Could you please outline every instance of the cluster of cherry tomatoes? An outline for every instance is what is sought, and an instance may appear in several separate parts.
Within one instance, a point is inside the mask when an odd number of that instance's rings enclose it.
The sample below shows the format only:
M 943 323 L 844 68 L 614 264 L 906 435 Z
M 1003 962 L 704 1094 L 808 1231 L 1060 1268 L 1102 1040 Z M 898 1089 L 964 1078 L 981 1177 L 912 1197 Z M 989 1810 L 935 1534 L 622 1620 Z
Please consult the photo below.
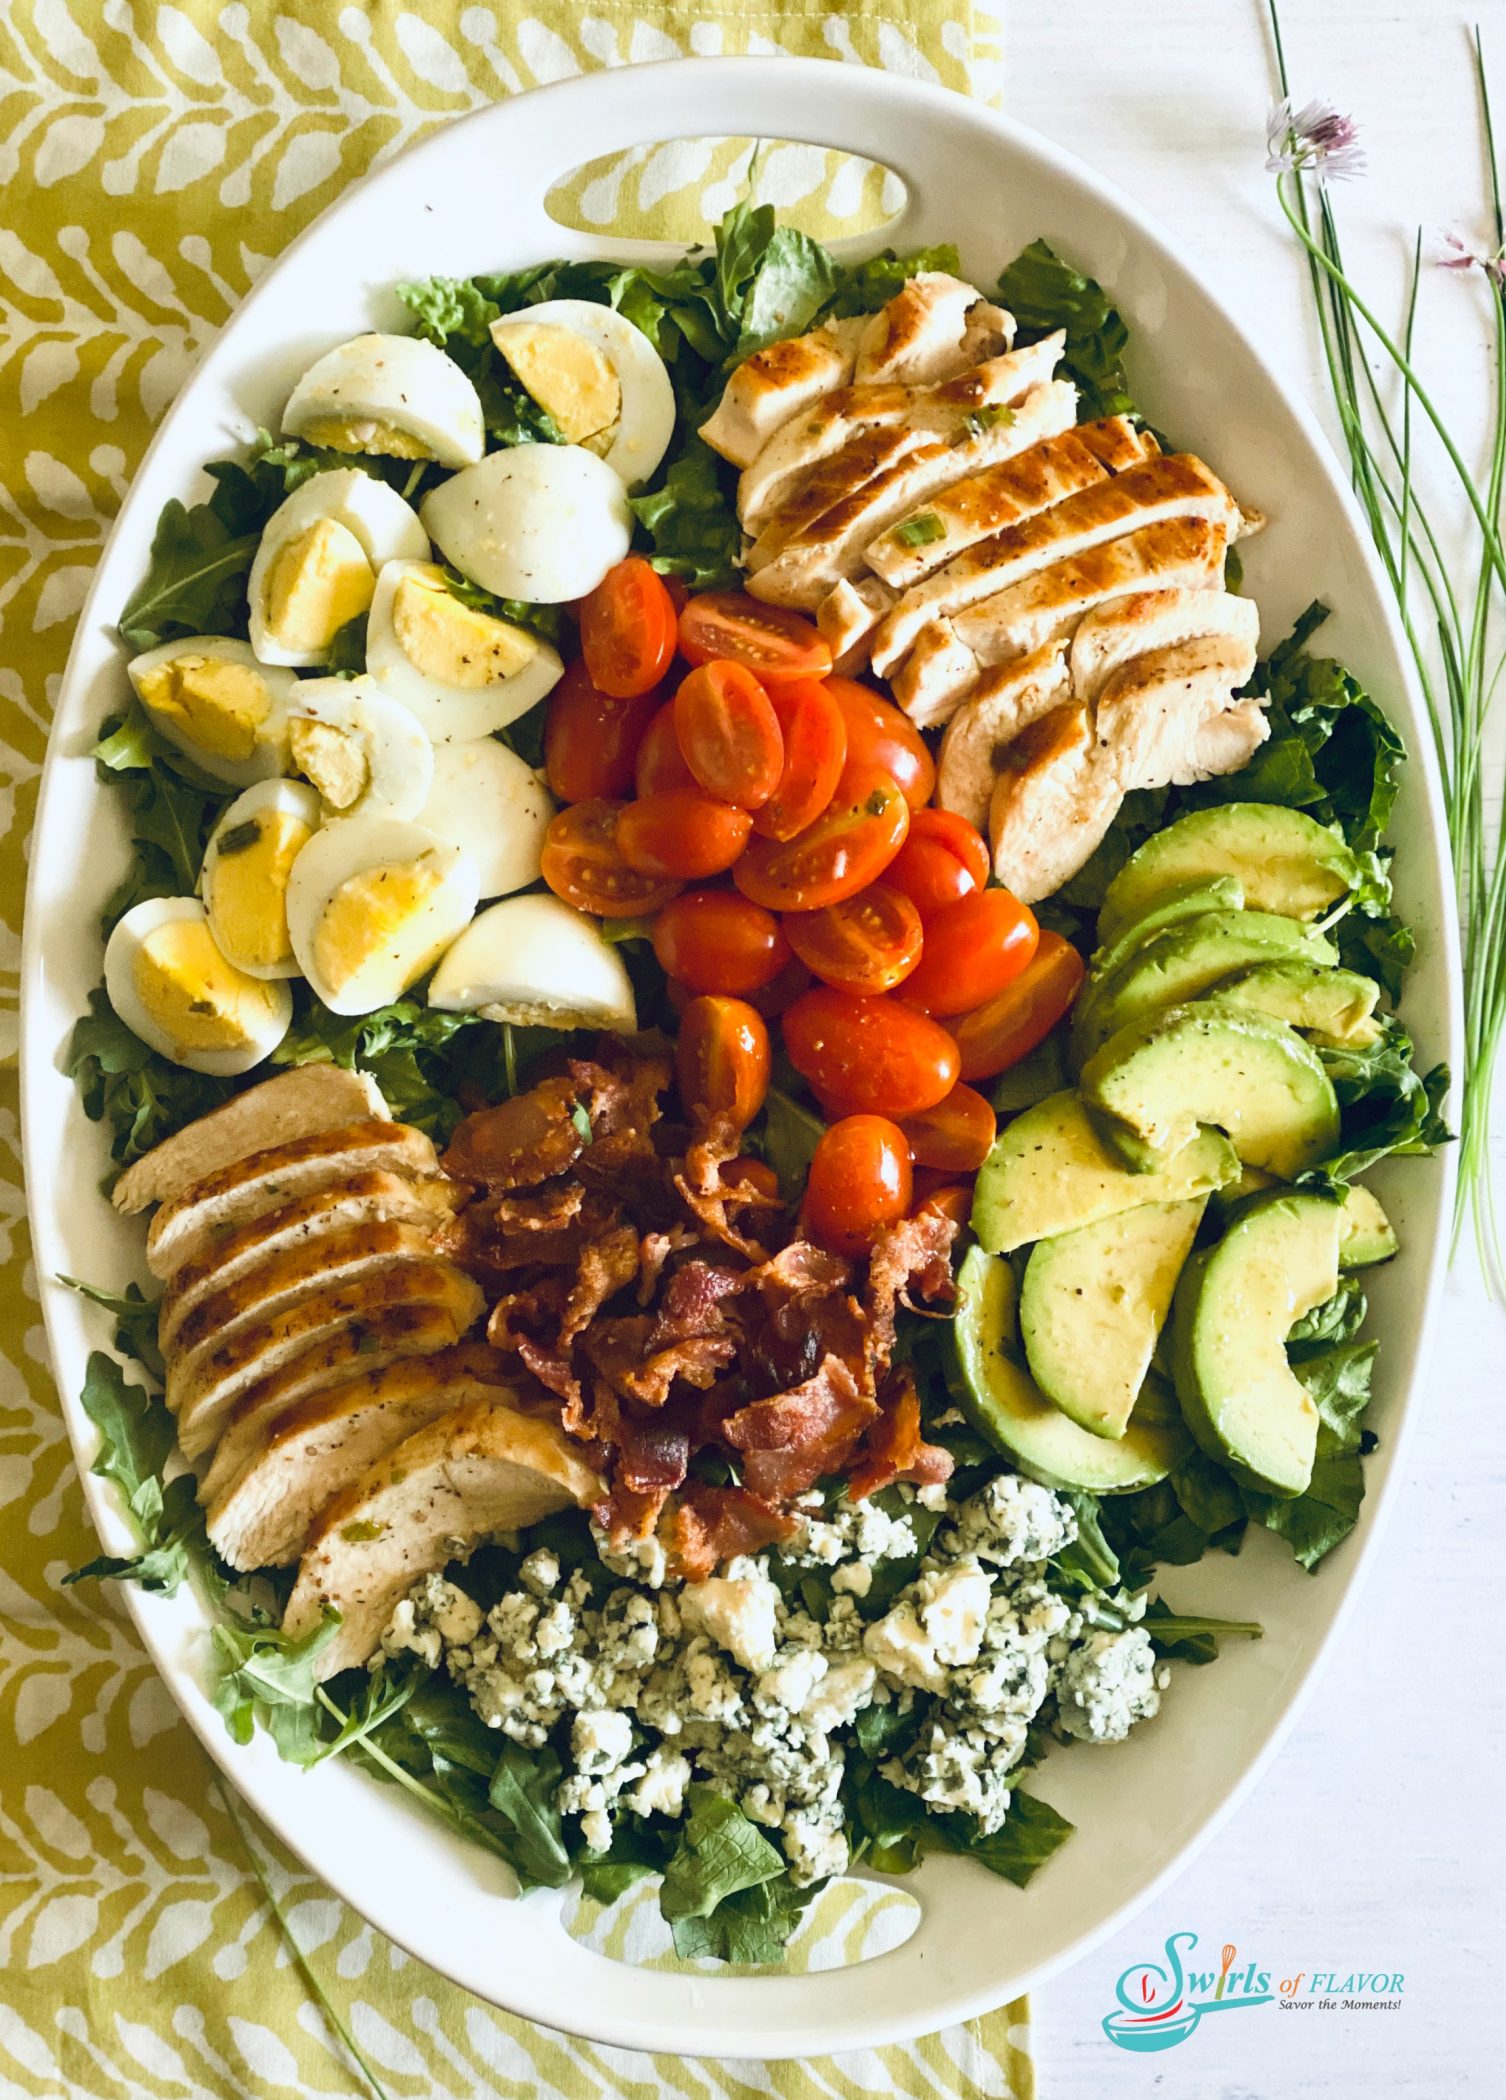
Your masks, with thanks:
M 763 1104 L 770 1077 L 769 1020 L 778 1019 L 786 1054 L 831 1120 L 812 1163 L 805 1201 L 806 1229 L 823 1244 L 854 1254 L 917 1200 L 958 1208 L 995 1135 L 994 1109 L 970 1082 L 994 1076 L 1038 1044 L 1072 1003 L 1084 971 L 1079 955 L 1005 889 L 987 886 L 991 863 L 983 837 L 957 814 L 928 806 L 936 775 L 930 749 L 906 716 L 867 686 L 832 673 L 828 644 L 807 620 L 733 592 L 678 596 L 643 559 L 629 557 L 579 606 L 581 651 L 548 701 L 544 764 L 561 810 L 550 825 L 541 866 L 546 884 L 573 907 L 601 916 L 651 917 L 653 944 L 679 1014 L 678 1077 L 683 1098 L 746 1128 Z

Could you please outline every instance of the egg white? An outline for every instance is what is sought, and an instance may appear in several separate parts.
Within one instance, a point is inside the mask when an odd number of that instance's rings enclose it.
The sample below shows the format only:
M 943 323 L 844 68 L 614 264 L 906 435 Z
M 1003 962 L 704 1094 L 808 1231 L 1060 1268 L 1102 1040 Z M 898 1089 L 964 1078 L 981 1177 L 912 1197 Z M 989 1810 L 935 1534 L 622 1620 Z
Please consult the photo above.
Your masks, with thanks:
M 454 567 L 496 596 L 540 604 L 562 603 L 583 596 L 629 551 L 632 523 L 624 486 L 617 474 L 592 452 L 575 445 L 529 444 L 496 451 L 439 484 L 421 504 L 422 523 Z
M 290 670 L 259 662 L 248 642 L 226 637 L 195 637 L 166 643 L 133 657 L 127 667 L 127 675 L 154 727 L 211 778 L 239 788 L 284 772 L 287 761 L 287 703 L 298 681 Z M 244 761 L 228 758 L 205 749 L 153 706 L 143 690 L 153 670 L 184 657 L 198 657 L 236 664 L 258 675 L 267 691 L 270 706 L 256 732 L 254 750 Z
M 604 938 L 596 922 L 548 893 L 536 892 L 506 899 L 478 915 L 441 960 L 429 985 L 429 1005 L 449 1011 L 476 1012 L 499 1022 L 566 1030 L 589 1026 L 630 1034 L 637 1026 L 633 987 L 618 948 Z
M 558 652 L 541 641 L 534 656 L 512 677 L 477 689 L 457 686 L 429 677 L 408 658 L 395 632 L 393 607 L 397 591 L 404 578 L 417 572 L 430 577 L 443 574 L 430 564 L 405 560 L 387 563 L 380 573 L 368 621 L 366 652 L 367 672 L 384 693 L 408 708 L 434 743 L 469 742 L 506 726 L 544 698 L 564 673 Z
M 465 854 L 419 826 L 388 817 L 352 819 L 326 826 L 316 833 L 295 862 L 288 890 L 288 923 L 295 956 L 314 992 L 334 1013 L 361 1015 L 394 1001 L 423 974 L 471 920 L 478 900 L 478 873 Z M 401 937 L 374 938 L 354 981 L 337 988 L 320 967 L 317 947 L 322 920 L 344 884 L 378 867 L 409 865 L 432 855 L 442 880 L 430 898 L 401 928 Z
M 261 663 L 307 667 L 323 662 L 325 651 L 294 650 L 276 641 L 268 631 L 266 601 L 272 567 L 283 547 L 326 518 L 344 527 L 359 543 L 374 573 L 390 560 L 422 560 L 430 553 L 427 536 L 417 515 L 392 486 L 359 468 L 323 470 L 298 486 L 273 513 L 263 530 L 248 582 L 250 644 Z
M 323 724 L 354 739 L 367 765 L 366 784 L 355 801 L 342 807 L 325 807 L 326 822 L 368 816 L 415 817 L 429 796 L 434 767 L 434 748 L 411 712 L 383 693 L 369 676 L 312 678 L 299 681 L 290 710 L 290 722 L 302 717 Z
M 666 366 L 646 335 L 614 308 L 589 301 L 563 299 L 540 303 L 500 317 L 491 326 L 492 338 L 499 345 L 509 326 L 546 325 L 565 329 L 599 350 L 617 377 L 621 401 L 618 421 L 602 458 L 629 488 L 647 479 L 658 466 L 673 436 L 676 411 L 672 384 Z
M 384 425 L 410 436 L 426 455 L 454 469 L 480 460 L 486 447 L 483 413 L 475 386 L 458 364 L 436 345 L 420 338 L 368 332 L 327 351 L 303 376 L 286 404 L 281 427 L 286 435 L 301 437 L 323 422 Z M 360 445 L 352 449 L 380 451 L 381 447 Z
M 266 1021 L 237 1047 L 214 1050 L 180 1046 L 164 1023 L 147 1008 L 139 992 L 135 972 L 143 948 L 161 928 L 183 919 L 209 928 L 203 905 L 196 897 L 147 899 L 125 914 L 112 930 L 105 951 L 103 974 L 107 995 L 116 1014 L 139 1039 L 174 1063 L 213 1076 L 237 1076 L 259 1063 L 274 1050 L 288 1030 L 292 1015 L 292 994 L 285 983 L 270 984 L 239 971 L 216 952 L 218 966 L 233 976 L 239 976 L 272 1002 Z
M 322 817 L 319 797 L 311 786 L 289 779 L 272 779 L 253 785 L 228 805 L 218 819 L 207 843 L 200 879 L 200 889 L 212 934 L 221 950 L 244 974 L 266 979 L 295 977 L 299 972 L 296 960 L 289 951 L 284 960 L 272 965 L 253 964 L 236 955 L 213 908 L 223 840 L 239 827 L 275 811 L 293 818 L 311 833 L 318 828 Z M 282 934 L 286 946 L 286 891 L 264 887 L 254 906 Z M 236 855 L 225 862 L 227 874 L 233 881 Z
M 507 895 L 538 880 L 544 839 L 555 805 L 539 776 L 521 757 L 494 738 L 485 737 L 465 743 L 452 742 L 434 748 L 431 793 L 414 821 L 467 854 L 477 868 L 481 899 Z

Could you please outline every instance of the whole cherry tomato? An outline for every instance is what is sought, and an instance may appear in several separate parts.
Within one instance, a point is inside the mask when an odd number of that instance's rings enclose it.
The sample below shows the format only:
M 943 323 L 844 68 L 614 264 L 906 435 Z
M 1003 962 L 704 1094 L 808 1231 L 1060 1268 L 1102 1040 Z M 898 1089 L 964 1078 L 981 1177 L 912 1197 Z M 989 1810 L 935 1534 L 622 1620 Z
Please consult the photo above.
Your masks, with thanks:
M 681 751 L 675 724 L 674 705 L 672 701 L 659 706 L 642 732 L 634 764 L 632 784 L 638 796 L 643 797 L 682 788 L 696 788 L 698 784 Z
M 544 760 L 549 789 L 559 801 L 570 803 L 596 798 L 620 798 L 632 793 L 637 753 L 660 703 L 656 694 L 617 700 L 599 689 L 592 681 L 583 659 L 573 660 L 545 702 Z
M 790 958 L 791 949 L 776 917 L 732 890 L 689 890 L 666 906 L 653 921 L 653 943 L 656 957 L 665 974 L 698 994 L 744 995 L 770 985 Z
M 819 1245 L 852 1259 L 866 1254 L 879 1230 L 908 1214 L 912 1195 L 911 1160 L 903 1133 L 891 1120 L 876 1114 L 855 1114 L 832 1124 L 819 1140 L 810 1164 L 803 1206 L 804 1228 Z
M 916 1165 L 956 1174 L 973 1174 L 982 1166 L 996 1136 L 996 1115 L 988 1099 L 961 1081 L 935 1106 L 902 1119 L 902 1126 Z
M 918 810 L 928 803 L 937 777 L 931 752 L 913 723 L 899 709 L 868 687 L 843 676 L 834 675 L 823 681 L 842 711 L 847 725 L 847 755 L 849 767 L 877 768 L 888 773 L 898 783 L 912 810 Z
M 778 1018 L 801 994 L 810 989 L 814 980 L 807 968 L 792 955 L 769 984 L 746 994 L 749 1003 L 767 1019 Z
M 785 1048 L 796 1069 L 819 1093 L 851 1105 L 854 1110 L 901 1118 L 934 1106 L 950 1092 L 958 1077 L 959 1053 L 951 1036 L 937 1023 L 891 996 L 862 996 L 819 985 L 795 1000 L 781 1018 Z
M 891 990 L 909 976 L 921 958 L 922 932 L 921 918 L 910 900 L 879 881 L 846 900 L 812 912 L 786 914 L 783 925 L 790 947 L 814 974 L 828 984 L 850 991 L 877 993 Z
M 784 757 L 780 778 L 771 796 L 755 814 L 754 827 L 762 836 L 787 841 L 815 821 L 831 800 L 843 772 L 847 750 L 846 719 L 824 685 L 814 680 L 797 680 L 773 686 L 768 694 L 783 736 Z
M 678 894 L 678 881 L 655 879 L 630 867 L 617 846 L 617 824 L 623 805 L 607 799 L 581 801 L 559 812 L 549 825 L 541 857 L 541 873 L 550 890 L 577 909 L 600 916 L 633 916 L 654 912 Z
M 924 920 L 963 896 L 986 886 L 990 870 L 989 851 L 980 834 L 958 814 L 929 806 L 913 812 L 909 836 L 885 879 L 909 896 Z
M 690 599 L 679 616 L 679 647 L 693 667 L 723 659 L 743 664 L 768 685 L 784 680 L 822 678 L 831 670 L 831 650 L 818 630 L 796 612 L 763 603 L 740 591 L 710 592 Z
M 616 827 L 617 848 L 628 865 L 643 874 L 696 881 L 725 871 L 740 855 L 752 827 L 748 812 L 693 789 L 675 789 L 630 802 L 621 812 Z
M 661 578 L 644 558 L 631 555 L 608 571 L 601 583 L 580 601 L 578 612 L 582 654 L 591 679 L 600 691 L 621 700 L 644 695 L 660 682 L 673 659 L 677 641 L 677 623 L 674 603 Z
M 698 667 L 680 684 L 675 697 L 675 722 L 681 750 L 694 778 L 707 792 L 752 811 L 768 800 L 778 786 L 784 759 L 782 732 L 767 693 L 752 672 L 739 663 L 718 660 Z
M 959 1050 L 962 1076 L 967 1081 L 991 1078 L 1019 1061 L 1040 1044 L 1072 1006 L 1085 976 L 1085 964 L 1076 949 L 1054 932 L 1042 930 L 1031 964 L 992 1000 L 948 1023 Z
M 906 982 L 905 997 L 926 1011 L 947 1016 L 970 1011 L 997 996 L 1027 968 L 1036 950 L 1040 930 L 1032 912 L 1006 889 L 974 891 L 935 914 L 925 927 L 925 956 Z
M 903 844 L 910 818 L 909 806 L 892 777 L 882 772 L 857 770 L 848 766 L 833 800 L 812 824 L 788 841 L 755 838 L 735 866 L 733 880 L 744 895 L 767 908 L 790 911 L 816 910 L 855 895 L 882 874 Z
M 683 1106 L 693 1118 L 704 1123 L 714 1118 L 728 1119 L 737 1130 L 744 1130 L 758 1112 L 767 1094 L 770 1070 L 770 1042 L 765 1021 L 749 1004 L 736 998 L 703 996 L 692 999 L 682 1013 L 676 1048 L 676 1076 Z

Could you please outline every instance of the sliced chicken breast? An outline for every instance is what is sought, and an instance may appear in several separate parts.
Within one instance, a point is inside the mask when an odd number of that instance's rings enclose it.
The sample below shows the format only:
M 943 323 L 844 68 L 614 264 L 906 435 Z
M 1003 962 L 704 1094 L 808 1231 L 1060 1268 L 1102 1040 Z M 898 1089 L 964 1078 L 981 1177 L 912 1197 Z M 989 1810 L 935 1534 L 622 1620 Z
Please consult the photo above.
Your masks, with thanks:
M 1100 749 L 1111 757 L 1122 791 L 1187 783 L 1198 776 L 1192 770 L 1192 753 L 1203 725 L 1231 705 L 1235 690 L 1246 683 L 1254 667 L 1254 650 L 1220 635 L 1205 635 L 1169 645 L 1131 660 L 1114 673 L 1103 688 L 1096 705 L 1095 736 Z
M 460 1323 L 456 1339 L 483 1311 L 483 1295 L 473 1281 L 447 1262 L 407 1257 L 311 1293 L 281 1311 L 239 1326 L 229 1341 L 209 1345 L 168 1368 L 167 1403 L 178 1415 L 178 1440 L 187 1458 L 196 1459 L 215 1442 L 231 1405 L 254 1385 L 284 1367 L 301 1351 L 341 1333 L 354 1332 L 358 1346 L 364 1329 L 378 1313 L 408 1305 L 426 1304 L 451 1309 Z
M 1011 317 L 987 302 L 977 288 L 944 272 L 924 272 L 909 280 L 895 297 L 865 322 L 856 358 L 855 377 L 859 383 L 893 381 L 909 385 L 929 384 L 949 378 L 984 356 L 1008 349 L 1014 332 Z
M 1252 670 L 1258 644 L 1259 612 L 1255 602 L 1223 591 L 1178 589 L 1136 593 L 1109 602 L 1086 615 L 1073 636 L 1070 659 L 1075 692 L 1092 702 L 1119 667 L 1140 656 L 1198 636 L 1224 636 L 1247 652 Z M 1248 669 L 1235 683 L 1243 684 L 1251 673 Z
M 1006 461 L 966 476 L 935 497 L 926 507 L 880 533 L 868 550 L 869 566 L 898 590 L 905 590 L 936 571 L 977 542 L 1146 457 L 1140 434 L 1122 417 L 1060 429 Z
M 894 601 L 894 593 L 878 577 L 869 576 L 839 582 L 816 609 L 816 623 L 832 652 L 834 669 L 847 676 L 867 668 L 872 634 Z
M 313 1631 L 327 1610 L 339 1611 L 342 1624 L 317 1659 L 316 1674 L 322 1681 L 369 1659 L 400 1597 L 422 1576 L 441 1568 L 465 1546 L 503 1530 L 521 1529 L 556 1510 L 600 1498 L 605 1486 L 558 1426 L 502 1407 L 477 1405 L 441 1417 L 395 1447 L 325 1508 L 309 1541 L 284 1619 L 284 1630 L 294 1639 Z
M 1178 776 L 1174 784 L 1185 785 L 1235 772 L 1244 766 L 1270 735 L 1270 724 L 1262 703 L 1252 700 L 1238 703 L 1207 719 L 1195 734 L 1188 753 L 1186 774 Z
M 987 830 L 994 787 L 1006 750 L 1025 729 L 1072 698 L 1065 640 L 1056 640 L 1011 665 L 984 674 L 946 728 L 938 755 L 935 800 L 941 807 L 958 813 L 982 833 Z
M 928 444 L 923 434 L 896 423 L 884 423 L 859 431 L 792 484 L 792 493 L 769 513 L 765 525 L 746 550 L 745 565 L 752 574 L 769 564 L 788 543 L 795 540 L 835 505 L 849 501 L 859 490 Z
M 163 1349 L 173 1348 L 183 1322 L 205 1299 L 238 1283 L 269 1258 L 292 1251 L 350 1227 L 379 1222 L 398 1222 L 432 1230 L 452 1216 L 457 1186 L 445 1180 L 412 1181 L 385 1171 L 354 1174 L 349 1180 L 294 1200 L 238 1229 L 228 1229 L 201 1258 L 179 1265 L 162 1297 L 159 1316 L 159 1340 Z
M 1043 716 L 1014 742 L 994 786 L 988 821 L 996 878 L 1025 902 L 1033 903 L 1053 894 L 1085 865 L 1107 832 L 1124 796 L 1111 767 L 1103 763 L 1095 745 L 1088 709 L 1071 702 Z
M 135 1213 L 154 1203 L 167 1202 L 204 1177 L 260 1151 L 364 1118 L 385 1117 L 388 1110 L 376 1082 L 365 1074 L 324 1063 L 296 1067 L 246 1090 L 175 1134 L 128 1167 L 116 1183 L 111 1199 L 119 1211 Z
M 467 1344 L 431 1357 L 401 1361 L 334 1386 L 290 1408 L 265 1425 L 247 1461 L 237 1470 L 223 1464 L 229 1437 L 222 1442 L 199 1499 L 209 1502 L 207 1532 L 229 1565 L 244 1570 L 284 1564 L 298 1557 L 310 1524 L 330 1500 L 393 1447 L 442 1414 L 468 1404 L 493 1403 L 512 1390 L 516 1377 L 500 1354 L 480 1344 Z
M 147 1262 L 154 1275 L 170 1279 L 183 1264 L 207 1259 L 232 1232 L 300 1197 L 346 1186 L 357 1175 L 379 1171 L 417 1180 L 439 1176 L 439 1164 L 431 1139 L 414 1127 L 376 1118 L 343 1124 L 265 1149 L 207 1174 L 164 1203 L 153 1219 L 147 1238 Z
M 699 432 L 703 440 L 728 461 L 741 468 L 751 464 L 765 444 L 785 422 L 852 378 L 858 342 L 869 324 L 867 315 L 827 322 L 805 336 L 772 343 L 740 364 L 730 377 L 718 407 Z

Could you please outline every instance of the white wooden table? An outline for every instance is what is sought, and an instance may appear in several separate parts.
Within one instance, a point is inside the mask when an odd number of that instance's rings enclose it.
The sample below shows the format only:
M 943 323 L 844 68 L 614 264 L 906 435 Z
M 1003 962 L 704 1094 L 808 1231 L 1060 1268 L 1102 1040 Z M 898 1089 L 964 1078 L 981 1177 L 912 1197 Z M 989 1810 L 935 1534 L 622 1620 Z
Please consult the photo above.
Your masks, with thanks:
M 1036 1997 L 1043 2100 L 1094 2100 L 1153 2093 L 1171 2100 L 1360 2100 L 1360 2096 L 1506 2095 L 1506 1997 L 1498 1954 L 1506 1864 L 1506 1620 L 1500 1600 L 1506 1545 L 1506 1313 L 1488 1301 L 1466 1256 L 1450 1282 L 1436 1358 L 1387 1544 L 1337 1655 L 1273 1771 L 1187 1874 L 1130 1927 Z M 1274 74 L 1261 0 L 1105 0 L 1073 9 L 1004 0 L 1007 111 L 1088 159 L 1163 219 L 1228 304 L 1260 333 L 1310 402 L 1327 409 L 1305 284 L 1264 171 L 1264 120 Z M 1352 269 L 1379 292 L 1382 316 L 1396 314 L 1401 262 L 1418 224 L 1430 249 L 1444 225 L 1484 242 L 1480 155 L 1464 15 L 1448 0 L 1287 0 L 1283 24 L 1296 99 L 1322 94 L 1362 123 L 1370 176 L 1335 191 Z M 1239 2020 L 1210 2021 L 1174 2051 L 1140 2058 L 1113 2049 L 1099 2028 L 1120 1972 L 1183 1927 L 1278 1972 L 1399 1969 L 1406 1979 L 1401 2010 L 1387 2014 L 1254 2011 Z M 1431 269 L 1422 359 L 1441 410 L 1465 423 L 1485 397 L 1483 311 L 1474 288 Z M 1494 76 L 1498 132 L 1506 136 L 1506 4 L 1478 0 Z M 1496 1145 L 1498 1179 L 1506 1191 L 1506 1089 Z

